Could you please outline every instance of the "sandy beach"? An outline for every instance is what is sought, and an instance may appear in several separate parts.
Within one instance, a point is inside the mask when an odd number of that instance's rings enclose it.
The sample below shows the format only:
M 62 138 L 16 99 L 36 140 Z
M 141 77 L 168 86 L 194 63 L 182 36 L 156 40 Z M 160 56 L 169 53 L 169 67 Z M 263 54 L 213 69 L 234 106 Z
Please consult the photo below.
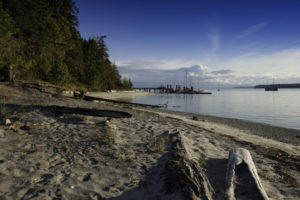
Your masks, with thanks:
M 241 121 L 237 120 L 154 109 L 138 106 L 107 102 L 94 102 L 62 96 L 60 90 L 54 87 L 43 86 L 42 90 L 34 84 L 17 83 L 13 85 L 0 83 L 0 108 L 1 114 L 0 137 L 0 199 L 219 199 L 225 199 L 225 192 L 224 183 L 229 151 L 234 148 L 245 148 L 250 152 L 267 195 L 271 200 L 288 199 L 295 200 L 300 198 L 300 131 Z M 170 160 L 174 159 L 174 142 L 170 139 L 177 133 L 180 137 L 188 159 L 197 165 L 196 170 L 207 178 L 195 188 L 193 180 L 180 182 L 180 177 L 170 185 Z M 98 110 L 102 116 L 97 116 L 78 114 L 67 114 L 59 111 L 63 107 L 72 108 L 83 108 L 91 110 Z M 187 183 L 192 186 L 189 190 L 194 194 L 187 197 L 186 187 Z M 125 93 L 108 93 L 120 97 Z M 198 191 L 204 186 L 205 195 Z M 115 99 L 107 94 L 104 98 Z M 133 92 L 130 96 L 137 94 Z

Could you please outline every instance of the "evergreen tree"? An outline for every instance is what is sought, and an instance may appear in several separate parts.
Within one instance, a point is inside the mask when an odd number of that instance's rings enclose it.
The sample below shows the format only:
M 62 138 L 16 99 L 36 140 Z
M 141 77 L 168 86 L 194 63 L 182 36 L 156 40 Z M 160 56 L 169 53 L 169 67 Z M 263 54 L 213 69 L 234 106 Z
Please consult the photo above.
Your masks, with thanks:
M 123 87 L 126 89 L 130 88 L 130 84 L 127 78 L 123 78 Z
M 83 52 L 83 40 L 80 36 L 79 32 L 75 29 L 74 28 L 72 32 L 73 44 L 73 48 L 67 51 L 65 57 L 64 61 L 68 67 L 68 70 L 70 74 L 71 78 L 70 82 L 73 84 L 78 85 L 82 84 L 84 81 L 84 71 Z
M 0 80 L 10 79 L 8 76 L 9 71 L 16 73 L 19 67 L 23 64 L 23 60 L 19 53 L 20 53 L 20 50 L 22 43 L 17 41 L 15 37 L 18 32 L 18 31 L 14 26 L 13 21 L 6 10 L 6 2 L 4 1 L 0 1 L 0 72 L 1 70 Z
M 59 84 L 64 83 L 67 77 L 62 78 L 62 76 L 68 76 L 68 71 L 63 61 L 66 51 L 72 48 L 71 39 L 72 35 L 70 30 L 77 25 L 77 19 L 75 15 L 76 11 L 74 4 L 71 0 L 61 0 L 57 1 L 49 0 L 28 0 L 24 1 L 16 0 L 10 0 L 7 4 L 8 9 L 17 27 L 20 31 L 18 36 L 24 43 L 22 50 L 23 57 L 32 63 L 32 67 L 27 72 L 26 76 L 30 78 L 35 78 L 53 82 L 58 81 Z M 61 77 L 57 79 L 56 77 Z
M 129 88 L 132 89 L 133 85 L 130 79 L 129 79 L 128 83 L 129 81 Z
M 82 39 L 77 29 L 78 21 L 76 16 L 78 11 L 73 0 L 0 0 L 0 71 L 3 72 L 4 69 L 12 69 L 19 79 L 37 79 L 47 81 L 61 85 L 73 84 L 88 87 L 89 90 L 109 90 L 114 88 L 131 87 L 133 83 L 127 80 L 122 83 L 121 78 L 116 65 L 112 63 L 109 59 L 108 49 L 104 40 L 107 36 L 103 36 L 87 39 L 89 40 Z M 1 76 L 5 73 L 0 73 L 0 79 L 5 78 Z

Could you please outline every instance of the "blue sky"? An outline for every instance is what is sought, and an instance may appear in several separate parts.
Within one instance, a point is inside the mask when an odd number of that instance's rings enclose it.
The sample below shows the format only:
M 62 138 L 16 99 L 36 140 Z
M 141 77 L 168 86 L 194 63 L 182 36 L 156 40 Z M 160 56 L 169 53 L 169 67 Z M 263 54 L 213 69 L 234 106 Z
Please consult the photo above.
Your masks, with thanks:
M 273 80 L 281 83 L 300 82 L 300 1 L 284 0 L 237 1 L 225 0 L 129 0 L 76 0 L 76 4 L 80 11 L 78 16 L 81 35 L 85 38 L 98 35 L 107 35 L 107 42 L 111 60 L 117 64 L 123 77 L 131 78 L 135 86 L 155 86 L 166 82 L 179 83 L 185 78 L 181 70 L 187 68 L 190 78 L 204 86 L 227 85 L 246 85 L 265 84 Z

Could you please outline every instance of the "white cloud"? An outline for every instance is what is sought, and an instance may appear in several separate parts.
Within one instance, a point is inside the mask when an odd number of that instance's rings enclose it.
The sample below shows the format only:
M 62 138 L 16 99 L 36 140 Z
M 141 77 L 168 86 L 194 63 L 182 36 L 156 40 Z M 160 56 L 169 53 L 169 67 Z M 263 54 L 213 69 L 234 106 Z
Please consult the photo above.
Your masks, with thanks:
M 206 86 L 214 86 L 219 84 L 238 85 L 253 85 L 270 83 L 274 79 L 276 83 L 291 83 L 300 82 L 300 48 L 296 48 L 294 49 L 288 49 L 277 52 L 262 55 L 258 53 L 253 52 L 220 62 L 214 64 L 218 68 L 202 65 L 201 61 L 189 60 L 176 60 L 154 61 L 123 62 L 118 63 L 120 73 L 124 76 L 131 79 L 133 83 L 140 84 L 135 86 L 147 85 L 156 86 L 167 83 L 172 84 L 175 82 L 183 85 L 185 80 L 185 71 L 187 68 L 188 75 L 193 81 L 197 81 Z
M 221 82 L 229 77 L 230 77 L 231 70 L 225 69 L 219 73 L 213 70 L 206 66 L 202 65 L 194 65 L 191 67 L 183 67 L 175 69 L 162 69 L 164 68 L 158 69 L 154 68 L 152 69 L 148 68 L 136 69 L 133 70 L 131 66 L 126 66 L 122 65 L 124 66 L 118 68 L 123 77 L 124 76 L 131 79 L 133 82 L 135 87 L 158 86 L 162 84 L 171 84 L 186 85 L 186 74 L 188 78 L 187 84 L 196 86 L 196 84 L 202 83 L 206 83 L 210 85 L 215 82 Z
M 242 33 L 239 35 L 238 35 L 236 39 L 240 39 L 248 36 L 258 31 L 267 25 L 267 23 L 258 23 L 260 24 L 256 24 L 252 26 L 247 29 Z
M 237 74 L 242 75 L 248 74 L 254 76 L 264 76 L 277 78 L 281 79 L 285 79 L 295 77 L 300 77 L 300 48 L 296 49 L 290 49 L 264 55 L 258 55 L 246 57 L 240 57 L 230 60 L 224 64 L 227 66 L 233 66 L 230 68 L 237 72 Z
M 178 59 L 174 59 L 172 60 L 164 60 L 140 61 L 120 61 L 116 63 L 117 65 L 120 69 L 123 68 L 135 70 L 141 70 L 148 69 L 155 70 L 153 69 L 160 70 L 172 70 L 180 68 L 184 66 L 191 66 L 197 63 L 202 62 L 195 60 L 190 60 Z

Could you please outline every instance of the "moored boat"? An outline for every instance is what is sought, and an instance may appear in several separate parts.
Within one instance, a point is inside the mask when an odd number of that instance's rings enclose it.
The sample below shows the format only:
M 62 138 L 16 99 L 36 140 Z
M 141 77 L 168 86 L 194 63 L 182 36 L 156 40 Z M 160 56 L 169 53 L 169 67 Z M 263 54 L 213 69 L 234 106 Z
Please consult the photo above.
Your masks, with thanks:
M 273 85 L 270 85 L 265 87 L 265 91 L 278 91 L 278 87 L 277 87 Z

